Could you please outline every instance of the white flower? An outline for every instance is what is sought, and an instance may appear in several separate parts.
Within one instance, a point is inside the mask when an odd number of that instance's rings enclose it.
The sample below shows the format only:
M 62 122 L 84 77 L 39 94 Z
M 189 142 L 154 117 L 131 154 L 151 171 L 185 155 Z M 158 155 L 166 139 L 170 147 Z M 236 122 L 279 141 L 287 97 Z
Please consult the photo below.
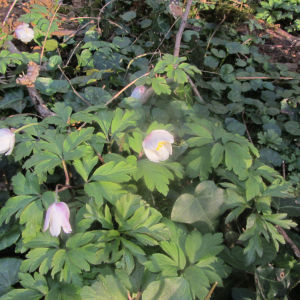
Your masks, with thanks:
M 10 129 L 4 128 L 2 129 L 0 129 L 0 154 L 5 153 L 5 155 L 10 155 L 14 147 L 15 141 L 15 135 Z
M 131 96 L 132 97 L 138 100 L 140 100 L 145 91 L 146 91 L 146 87 L 144 86 L 139 86 L 135 88 L 132 93 Z
M 15 31 L 16 34 L 18 38 L 19 39 L 23 42 L 30 42 L 34 37 L 34 33 L 33 29 L 29 28 L 29 24 L 25 23 L 22 23 L 24 24 L 18 26 Z
M 47 211 L 46 216 L 44 227 L 44 232 L 48 229 L 50 224 L 50 234 L 53 236 L 57 236 L 60 234 L 61 228 L 62 227 L 65 233 L 71 233 L 72 229 L 69 220 L 70 212 L 68 206 L 64 202 L 60 202 L 58 203 L 54 203 L 50 205 Z
M 155 162 L 163 161 L 167 160 L 172 153 L 172 145 L 170 144 L 174 143 L 174 138 L 172 134 L 165 130 L 153 130 L 144 140 L 142 144 L 145 154 L 148 158 L 150 161 Z

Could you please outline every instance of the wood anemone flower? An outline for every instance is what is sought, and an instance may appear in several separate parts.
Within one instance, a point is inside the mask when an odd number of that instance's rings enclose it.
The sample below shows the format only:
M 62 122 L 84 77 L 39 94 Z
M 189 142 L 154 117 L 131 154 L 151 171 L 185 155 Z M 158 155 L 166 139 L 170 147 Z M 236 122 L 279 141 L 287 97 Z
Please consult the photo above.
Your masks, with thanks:
M 11 130 L 6 128 L 2 128 L 1 130 L 0 128 L 0 154 L 5 153 L 5 155 L 7 155 L 11 154 L 15 144 L 15 135 Z
M 34 33 L 33 29 L 29 28 L 29 24 L 25 23 L 23 23 L 16 28 L 15 32 L 18 38 L 19 39 L 23 42 L 30 42 L 34 37 Z
M 66 234 L 73 232 L 69 221 L 70 212 L 68 206 L 64 202 L 60 202 L 58 203 L 54 203 L 50 205 L 47 211 L 46 216 L 44 227 L 43 231 L 46 231 L 49 227 L 50 225 L 50 234 L 53 236 L 57 236 L 59 235 L 61 231 L 61 226 Z
M 165 130 L 153 130 L 144 140 L 142 144 L 145 154 L 150 161 L 154 162 L 158 162 L 167 160 L 172 153 L 172 143 L 174 143 L 174 138 L 172 134 Z

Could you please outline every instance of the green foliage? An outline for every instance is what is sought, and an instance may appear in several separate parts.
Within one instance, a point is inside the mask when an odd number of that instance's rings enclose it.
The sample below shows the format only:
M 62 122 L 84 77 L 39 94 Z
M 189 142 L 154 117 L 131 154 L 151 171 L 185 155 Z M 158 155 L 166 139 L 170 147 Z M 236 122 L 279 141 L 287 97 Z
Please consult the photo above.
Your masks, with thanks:
M 278 23 L 279 20 L 285 22 L 289 20 L 290 26 L 287 26 L 287 30 L 290 32 L 294 31 L 299 30 L 299 8 L 300 2 L 297 0 L 293 0 L 289 1 L 285 0 L 270 0 L 266 1 L 261 1 L 259 7 L 257 7 L 257 11 L 256 18 L 265 20 L 269 23 Z
M 285 298 L 299 281 L 299 264 L 281 232 L 282 228 L 300 249 L 299 234 L 293 229 L 299 223 L 300 135 L 298 112 L 300 76 L 281 63 L 272 63 L 255 45 L 265 42 L 261 37 L 237 34 L 233 23 L 244 19 L 249 2 L 193 3 L 180 45 L 180 56 L 173 56 L 174 42 L 181 18 L 170 16 L 174 2 L 147 0 L 140 3 L 136 1 L 107 1 L 82 8 L 81 13 L 65 3 L 53 15 L 59 3 L 54 1 L 51 8 L 34 3 L 19 21 L 34 24 L 35 39 L 28 44 L 15 43 L 11 34 L 0 33 L 0 71 L 3 75 L 0 84 L 1 128 L 10 128 L 15 132 L 16 144 L 11 155 L 0 157 L 0 231 L 1 269 L 0 299 L 104 299 L 181 300 L 204 299 L 216 281 L 219 287 L 211 297 L 218 299 L 258 299 L 273 299 L 275 295 Z M 297 27 L 298 1 L 272 0 L 260 3 L 258 9 L 269 22 L 279 22 L 283 26 L 290 17 L 289 31 Z M 71 232 L 53 236 L 44 228 L 46 211 L 58 200 L 69 206 Z M 166 130 L 174 136 L 174 142 L 167 144 L 155 137 L 152 146 L 153 150 L 165 146 L 169 159 L 155 164 L 144 154 L 143 141 L 154 130 Z M 39 64 L 43 63 L 31 91 L 15 82 L 17 77 L 25 73 L 29 60 Z M 59 28 L 68 24 L 61 18 L 75 14 L 74 18 L 81 29 L 78 34 L 61 37 L 51 35 Z M 224 23 L 209 23 L 218 18 L 221 12 L 231 11 Z M 139 100 L 131 97 L 135 86 L 144 91 Z M 57 225 L 57 211 L 52 211 L 49 227 Z M 257 21 L 249 19 L 250 31 L 261 28 Z M 23 53 L 12 53 L 8 41 L 12 41 Z M 44 53 L 29 53 L 35 44 L 44 49 Z M 43 100 L 44 104 L 32 105 L 32 97 Z M 41 108 L 50 114 L 41 120 Z M 206 12 L 199 20 L 199 7 Z M 233 10 L 237 18 L 230 22 Z

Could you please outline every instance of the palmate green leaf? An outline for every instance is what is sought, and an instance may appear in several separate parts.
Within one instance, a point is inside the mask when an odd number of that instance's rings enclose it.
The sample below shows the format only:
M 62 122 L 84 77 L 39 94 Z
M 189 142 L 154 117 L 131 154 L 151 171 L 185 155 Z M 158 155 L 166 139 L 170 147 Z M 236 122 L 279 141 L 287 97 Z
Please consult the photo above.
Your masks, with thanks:
M 57 286 L 55 286 L 52 288 L 50 290 L 47 294 L 45 298 L 45 300 L 52 300 L 63 299 L 76 300 L 80 300 L 82 299 L 79 293 L 80 293 L 81 290 L 79 286 L 74 284 L 69 284 L 62 282 L 61 282 L 59 287 Z
M 171 94 L 171 91 L 168 85 L 167 84 L 166 79 L 162 77 L 155 77 L 151 79 L 152 83 L 152 86 L 156 94 L 160 95 L 161 93 L 166 94 Z
M 235 191 L 229 188 L 225 191 L 227 192 L 225 203 L 221 206 L 221 211 L 222 215 L 227 209 L 233 209 L 228 215 L 225 220 L 225 223 L 231 222 L 232 220 L 236 218 L 247 208 L 251 208 L 250 204 L 247 201 L 244 196 L 240 195 Z
M 186 170 L 186 174 L 191 178 L 200 177 L 200 180 L 204 180 L 208 179 L 209 175 L 212 171 L 211 154 L 212 149 L 212 145 L 204 145 L 204 146 L 191 150 L 188 154 L 182 161 L 182 163 L 187 165 Z
M 130 164 L 126 161 L 122 161 L 118 163 L 113 161 L 112 161 L 103 165 L 97 169 L 95 171 L 92 176 L 91 175 L 90 181 L 110 181 L 118 183 L 123 182 L 129 181 L 131 178 L 129 175 L 133 173 L 136 169 L 133 165 Z
M 17 300 L 21 299 L 32 300 L 38 300 L 45 296 L 41 293 L 33 290 L 25 289 L 14 289 L 0 298 L 0 300 Z
M 104 228 L 113 230 L 114 228 L 112 221 L 112 217 L 108 206 L 106 205 L 104 210 L 103 212 L 103 207 L 101 206 L 96 205 L 95 201 L 91 200 L 90 200 L 89 204 L 86 204 L 86 209 L 88 213 L 84 215 L 85 220 L 86 219 L 90 219 L 91 221 L 92 222 L 96 220 L 101 223 Z
M 97 247 L 91 243 L 95 237 L 95 233 L 89 232 L 84 233 L 79 233 L 69 238 L 66 244 L 66 249 L 60 249 L 54 254 L 51 265 L 52 270 L 51 275 L 53 278 L 56 273 L 60 272 L 60 281 L 64 280 L 65 282 L 70 283 L 72 278 L 72 273 L 81 273 L 82 270 L 86 271 L 90 271 L 90 263 L 93 263 L 95 260 L 95 254 L 97 250 Z
M 213 181 L 204 181 L 196 187 L 194 195 L 190 194 L 184 194 L 179 197 L 176 201 L 172 210 L 171 219 L 176 222 L 180 222 L 189 224 L 193 224 L 199 231 L 204 233 L 209 232 L 214 232 L 219 224 L 220 207 L 225 201 L 224 191 L 216 186 Z
M 81 290 L 80 294 L 83 299 L 88 300 L 128 300 L 127 292 L 125 288 L 122 283 L 118 280 L 116 276 L 112 275 L 98 275 L 97 280 L 91 287 L 86 286 Z
M 0 297 L 8 292 L 13 289 L 12 286 L 18 282 L 18 274 L 20 266 L 22 262 L 22 259 L 14 258 L 1 258 L 0 261 Z
M 161 248 L 168 254 L 171 258 L 161 254 L 153 254 L 151 257 L 151 261 L 145 262 L 144 266 L 152 272 L 156 273 L 161 271 L 163 276 L 176 276 L 178 270 L 183 270 L 186 265 L 186 260 L 185 255 L 183 251 L 179 246 L 179 245 L 172 242 L 167 242 L 165 241 L 160 243 Z
M 229 170 L 233 170 L 235 174 L 239 176 L 240 180 L 244 180 L 247 178 L 248 174 L 247 169 L 251 167 L 252 162 L 252 158 L 249 152 L 248 148 L 242 146 L 238 144 L 232 142 L 228 142 L 224 145 L 225 151 L 225 163 L 228 169 Z
M 169 189 L 168 184 L 169 184 L 169 180 L 174 180 L 174 177 L 172 173 L 162 164 L 154 163 L 150 161 L 147 159 L 143 159 L 137 162 L 137 170 L 136 172 L 133 176 L 136 181 L 143 177 L 147 186 L 149 190 L 153 191 L 155 188 L 161 193 L 164 195 L 167 195 Z
M 114 113 L 114 114 L 111 125 L 111 137 L 113 138 L 115 137 L 117 133 L 124 131 L 126 129 L 131 126 L 136 126 L 136 121 L 135 123 L 136 117 L 135 111 L 133 111 L 125 110 L 125 114 L 124 111 L 122 109 L 118 108 L 117 108 Z
M 79 173 L 85 182 L 87 182 L 89 178 L 89 176 L 92 170 L 98 162 L 98 160 L 99 160 L 97 156 L 93 156 L 92 152 L 91 154 L 84 157 L 80 160 L 75 160 L 73 163 L 73 165 L 78 173 Z
M 190 290 L 194 300 L 196 296 L 202 300 L 207 296 L 210 288 L 210 284 L 214 284 L 216 280 L 222 287 L 222 278 L 227 277 L 231 270 L 231 269 L 223 265 L 223 261 L 216 257 L 223 249 L 222 242 L 223 242 L 221 233 L 213 234 L 215 235 L 209 234 L 202 235 L 199 231 L 195 230 L 187 235 L 176 225 L 177 231 L 174 227 L 171 232 L 175 233 L 174 229 L 177 233 L 170 238 L 177 242 L 161 242 L 160 244 L 162 248 L 168 255 L 158 253 L 151 256 L 149 261 L 145 262 L 144 266 L 152 272 L 158 273 L 159 271 L 164 276 L 171 276 L 176 278 L 179 271 L 189 284 Z M 170 221 L 168 221 L 171 230 L 172 226 Z
M 170 299 L 175 300 L 191 300 L 193 299 L 191 295 L 188 282 L 184 278 L 176 277 L 171 278 L 166 278 L 162 280 L 153 282 L 149 284 L 147 288 L 143 294 L 143 300 L 166 300 Z
M 126 192 L 119 183 L 109 182 L 101 181 L 103 182 L 93 182 L 85 184 L 84 189 L 84 190 L 88 196 L 93 197 L 94 197 L 97 205 L 100 206 L 103 204 L 103 199 L 105 199 L 109 201 L 109 202 L 113 204 L 117 201 L 118 197 Z
M 32 239 L 32 238 L 36 237 L 37 232 L 39 232 L 42 226 L 44 213 L 44 208 L 43 208 L 41 200 L 37 200 L 37 201 L 32 202 L 24 209 L 20 215 L 20 223 L 21 225 L 26 224 L 25 229 L 22 233 L 22 237 L 23 237 L 25 243 Z
M 115 160 L 108 162 L 97 169 L 93 174 L 90 179 L 90 181 L 98 181 L 86 183 L 84 189 L 88 195 L 95 198 L 97 205 L 102 205 L 104 197 L 113 204 L 115 204 L 117 197 L 121 195 L 124 191 L 118 183 L 130 181 L 131 175 L 135 170 L 137 168 L 133 165 L 128 163 L 126 160 L 118 162 Z
M 24 288 L 37 291 L 45 295 L 48 293 L 49 288 L 45 277 L 44 277 L 37 272 L 35 272 L 34 275 L 34 277 L 31 275 L 27 273 L 19 273 L 20 282 Z
M 70 125 L 70 119 L 72 112 L 72 108 L 69 106 L 65 106 L 65 103 L 63 103 L 57 102 L 53 108 L 51 109 L 58 115 L 56 116 L 51 116 L 45 119 L 45 122 L 49 124 L 54 124 L 62 127 L 66 127 Z

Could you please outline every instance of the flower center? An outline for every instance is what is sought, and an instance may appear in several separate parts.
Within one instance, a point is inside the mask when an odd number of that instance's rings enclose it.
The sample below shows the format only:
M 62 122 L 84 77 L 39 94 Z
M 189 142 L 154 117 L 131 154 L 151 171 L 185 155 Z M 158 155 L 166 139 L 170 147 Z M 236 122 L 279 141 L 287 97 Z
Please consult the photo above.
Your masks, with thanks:
M 159 151 L 163 146 L 164 142 L 159 142 L 157 148 L 156 146 L 156 151 Z

